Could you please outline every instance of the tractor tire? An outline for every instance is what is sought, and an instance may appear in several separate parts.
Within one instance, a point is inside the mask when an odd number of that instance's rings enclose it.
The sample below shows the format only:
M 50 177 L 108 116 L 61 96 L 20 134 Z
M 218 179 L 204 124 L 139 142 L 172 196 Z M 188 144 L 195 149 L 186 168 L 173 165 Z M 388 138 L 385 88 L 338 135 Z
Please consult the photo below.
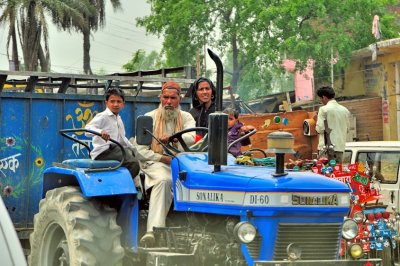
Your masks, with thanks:
M 100 266 L 122 265 L 124 254 L 124 250 L 120 243 L 121 229 L 116 222 L 116 211 L 110 207 L 102 205 L 94 200 L 84 198 L 78 187 L 62 187 L 48 191 L 45 198 L 40 201 L 39 212 L 34 217 L 34 231 L 30 236 L 31 252 L 28 258 L 30 266 L 67 266 L 96 265 Z

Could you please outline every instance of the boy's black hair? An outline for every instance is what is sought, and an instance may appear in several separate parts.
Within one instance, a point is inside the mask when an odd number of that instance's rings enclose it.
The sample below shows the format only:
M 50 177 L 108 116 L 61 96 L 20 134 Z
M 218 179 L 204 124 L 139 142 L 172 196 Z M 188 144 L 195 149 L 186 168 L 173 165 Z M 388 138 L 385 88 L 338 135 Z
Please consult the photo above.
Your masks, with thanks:
M 317 96 L 320 97 L 326 96 L 329 99 L 333 99 L 335 96 L 335 92 L 332 87 L 328 86 L 324 86 L 320 88 L 317 91 Z
M 123 100 L 124 102 L 125 100 L 125 94 L 122 89 L 121 89 L 117 87 L 110 87 L 110 88 L 106 90 L 104 96 L 106 101 L 108 101 L 108 100 L 111 95 L 120 96 Z
M 235 109 L 231 108 L 227 108 L 223 110 L 223 113 L 230 115 L 232 115 L 236 118 L 234 119 L 238 119 L 239 115 L 239 112 Z

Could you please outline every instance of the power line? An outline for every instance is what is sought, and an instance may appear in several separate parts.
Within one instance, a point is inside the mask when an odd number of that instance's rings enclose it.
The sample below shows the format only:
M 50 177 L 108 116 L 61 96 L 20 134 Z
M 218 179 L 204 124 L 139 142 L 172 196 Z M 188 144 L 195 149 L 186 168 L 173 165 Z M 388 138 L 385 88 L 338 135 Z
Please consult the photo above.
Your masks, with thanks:
M 129 21 L 123 20 L 123 19 L 111 16 L 107 16 L 108 19 L 108 17 L 113 19 L 124 23 L 130 25 L 131 25 L 133 24 Z M 142 33 L 146 33 L 146 30 L 142 30 L 142 28 L 136 28 L 142 31 Z M 131 31 L 135 31 L 137 30 L 133 30 Z M 137 32 L 139 32 L 138 30 Z
M 121 36 L 114 33 L 107 33 L 107 35 L 122 39 L 128 41 L 132 43 L 137 44 L 139 43 L 143 45 L 148 46 L 155 47 L 153 48 L 159 49 L 159 47 L 157 47 L 154 45 L 147 43 L 136 40 L 134 40 L 130 38 L 125 36 Z M 95 42 L 97 42 L 96 40 Z
M 115 62 L 108 61 L 103 59 L 95 58 L 97 57 L 92 57 L 93 60 L 91 60 L 97 62 L 101 63 L 105 63 L 110 65 L 119 66 L 117 67 L 122 67 L 122 64 Z
M 108 26 L 110 25 L 116 28 L 121 31 L 126 31 L 130 33 L 134 33 L 141 34 L 145 33 L 146 35 L 146 37 L 148 37 L 152 38 L 156 40 L 159 40 L 159 38 L 151 34 L 149 36 L 146 31 L 138 31 L 132 28 L 128 28 L 117 24 L 111 23 L 107 23 L 107 28 L 109 28 Z
M 119 50 L 120 51 L 122 51 L 132 54 L 132 51 L 130 51 L 123 49 L 119 47 L 114 46 L 98 41 L 97 41 L 94 43 L 92 44 L 98 44 L 108 47 Z

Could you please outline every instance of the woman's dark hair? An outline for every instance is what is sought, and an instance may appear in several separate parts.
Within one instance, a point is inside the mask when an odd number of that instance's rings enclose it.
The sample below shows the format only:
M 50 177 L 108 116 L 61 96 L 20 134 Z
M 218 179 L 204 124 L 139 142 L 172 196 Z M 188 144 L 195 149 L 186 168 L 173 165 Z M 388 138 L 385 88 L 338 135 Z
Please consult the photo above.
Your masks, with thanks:
M 200 105 L 200 103 L 197 97 L 196 92 L 200 83 L 202 82 L 206 82 L 210 85 L 212 92 L 212 101 L 215 101 L 216 93 L 216 89 L 213 83 L 210 79 L 204 77 L 200 77 L 191 84 L 190 89 L 192 96 L 192 103 L 193 107 L 196 107 Z
M 106 101 L 108 101 L 109 97 L 112 95 L 116 96 L 120 96 L 123 100 L 124 102 L 125 100 L 125 94 L 122 89 L 121 89 L 117 87 L 114 87 L 107 89 L 105 92 L 104 96 Z
M 329 99 L 333 99 L 335 96 L 335 92 L 332 87 L 326 86 L 322 87 L 317 90 L 317 96 L 320 97 L 326 96 Z

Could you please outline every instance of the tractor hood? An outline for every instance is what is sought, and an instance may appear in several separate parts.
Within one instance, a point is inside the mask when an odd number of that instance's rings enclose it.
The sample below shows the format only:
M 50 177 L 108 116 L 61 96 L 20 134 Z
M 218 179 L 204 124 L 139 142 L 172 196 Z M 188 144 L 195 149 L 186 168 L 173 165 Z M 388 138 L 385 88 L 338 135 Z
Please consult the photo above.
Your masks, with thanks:
M 271 167 L 238 165 L 233 156 L 228 155 L 228 165 L 221 167 L 221 171 L 213 173 L 214 167 L 208 164 L 208 153 L 180 153 L 171 163 L 175 197 L 175 209 L 187 209 L 194 210 L 198 207 L 211 211 L 216 206 L 224 205 L 229 209 L 235 209 L 235 207 L 246 207 L 246 210 L 263 207 L 269 207 L 277 209 L 284 208 L 313 208 L 330 209 L 328 207 L 348 209 L 350 201 L 350 190 L 347 185 L 339 181 L 311 172 L 290 172 L 286 175 L 277 177 L 273 175 L 276 169 Z
M 291 191 L 304 192 L 342 192 L 349 193 L 350 191 L 348 186 L 341 182 L 321 175 L 310 172 L 289 171 L 287 175 L 276 177 L 272 175 L 275 173 L 275 168 L 271 167 L 239 165 L 235 163 L 235 158 L 228 154 L 228 166 L 222 166 L 220 172 L 213 172 L 214 169 L 212 165 L 208 165 L 208 158 L 206 153 L 184 153 L 176 157 L 173 163 L 173 173 L 174 179 L 178 177 L 179 172 L 186 171 L 186 179 L 183 183 L 189 188 L 194 189 L 206 189 L 242 191 L 285 192 Z

